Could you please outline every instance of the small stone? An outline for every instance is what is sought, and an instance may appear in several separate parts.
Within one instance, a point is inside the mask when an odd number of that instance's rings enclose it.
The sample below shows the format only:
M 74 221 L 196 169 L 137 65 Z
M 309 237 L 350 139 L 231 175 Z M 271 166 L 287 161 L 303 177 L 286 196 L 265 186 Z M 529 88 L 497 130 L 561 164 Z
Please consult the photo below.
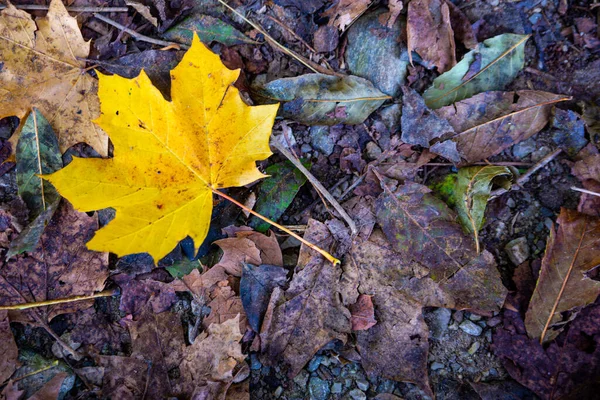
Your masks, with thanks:
M 447 327 L 449 328 L 447 329 L 454 331 L 458 330 L 458 324 L 455 322 L 453 323 Z
M 496 316 L 489 319 L 488 318 L 487 324 L 488 326 L 493 327 L 497 326 L 498 325 L 502 322 L 501 318 L 498 316 Z
M 309 378 L 309 373 L 305 370 L 301 370 L 299 374 L 293 379 L 295 383 L 303 389 L 306 388 L 307 383 Z
M 491 330 L 487 330 L 484 335 L 485 335 L 485 338 L 488 343 L 492 343 L 492 332 Z
M 428 320 L 429 326 L 431 333 L 431 337 L 434 339 L 440 340 L 448 328 L 449 323 L 451 318 L 451 311 L 446 308 L 439 308 L 434 311 L 430 313 L 430 317 Z
M 374 142 L 372 141 L 367 143 L 366 148 L 366 155 L 367 159 L 371 160 L 375 160 L 379 158 L 381 156 L 382 152 L 381 148 Z
M 511 241 L 506 245 L 504 249 L 512 263 L 516 266 L 520 265 L 529 258 L 530 254 L 530 250 L 527 241 L 526 237 L 521 237 Z
M 462 321 L 464 317 L 464 311 L 460 310 L 454 312 L 453 317 L 454 320 L 459 323 L 462 322 Z
M 394 391 L 395 387 L 395 382 L 391 380 L 384 380 L 377 388 L 377 392 L 382 393 L 391 393 Z
M 300 151 L 304 154 L 310 153 L 311 150 L 312 152 L 312 147 L 308 144 L 306 143 L 302 145 Z
M 516 203 L 514 199 L 510 198 L 507 201 L 507 206 L 510 208 L 514 208 L 516 207 Z
M 479 321 L 483 318 L 480 315 L 469 313 L 468 318 L 472 321 Z
M 315 356 L 309 363 L 306 369 L 310 372 L 313 372 L 317 370 L 320 365 L 323 358 L 322 356 Z
M 400 127 L 401 112 L 401 108 L 399 104 L 394 104 L 384 108 L 380 112 L 381 117 L 383 123 L 392 134 L 398 131 Z
M 250 356 L 250 366 L 251 370 L 257 370 L 261 369 L 262 365 L 258 358 L 257 354 L 253 353 Z
M 335 366 L 331 368 L 330 367 L 331 374 L 335 376 L 339 376 L 341 372 L 341 368 L 339 366 Z
M 458 327 L 466 333 L 473 336 L 480 336 L 483 330 L 483 328 L 469 320 L 464 320 Z
M 328 357 L 323 357 L 320 364 L 327 367 L 331 365 L 331 359 Z
M 552 151 L 548 146 L 541 146 L 533 152 L 531 154 L 531 160 L 534 162 L 538 162 Z
M 430 369 L 433 371 L 439 370 L 445 367 L 446 366 L 442 363 L 438 362 L 435 362 L 431 364 Z
M 283 391 L 284 390 L 282 386 L 278 386 L 274 393 L 274 395 L 277 399 L 278 398 L 282 395 Z
M 490 3 L 491 5 L 495 7 L 498 6 L 500 1 L 498 0 L 491 0 Z
M 313 43 L 316 51 L 320 53 L 330 52 L 336 49 L 338 45 L 339 39 L 339 35 L 338 31 L 335 27 L 328 25 L 320 26 L 314 34 L 314 38 Z
M 513 146 L 512 151 L 514 157 L 521 159 L 532 153 L 532 152 L 536 150 L 537 146 L 535 139 L 530 138 L 517 144 Z
M 328 399 L 330 392 L 330 388 L 328 383 L 317 377 L 310 378 L 309 387 L 309 391 L 311 399 L 320 400 L 324 400 Z
M 477 341 L 473 343 L 468 350 L 468 353 L 471 355 L 475 354 L 477 352 L 481 345 L 479 341 L 478 343 Z
M 338 382 L 334 382 L 331 386 L 331 393 L 336 394 L 342 393 L 343 388 L 342 383 Z
M 333 152 L 335 144 L 330 135 L 330 131 L 328 126 L 312 126 L 309 131 L 310 136 L 310 140 L 312 147 L 316 149 L 322 153 L 326 156 L 328 156 Z
M 545 218 L 544 223 L 545 227 L 549 230 L 551 230 L 553 226 L 553 222 L 549 217 Z
M 356 384 L 359 389 L 363 391 L 367 391 L 369 387 L 369 382 L 365 380 L 361 379 L 357 380 L 356 379 Z
M 356 400 L 366 400 L 367 398 L 366 394 L 362 391 L 358 389 L 354 389 L 348 393 L 351 399 Z

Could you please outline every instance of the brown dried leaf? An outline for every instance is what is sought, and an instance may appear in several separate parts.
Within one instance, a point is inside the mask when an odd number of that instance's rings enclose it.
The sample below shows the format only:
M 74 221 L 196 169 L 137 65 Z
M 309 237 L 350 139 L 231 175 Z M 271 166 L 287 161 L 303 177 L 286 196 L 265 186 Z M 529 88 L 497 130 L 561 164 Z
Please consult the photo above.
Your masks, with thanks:
M 260 337 L 266 340 L 263 346 L 264 361 L 270 364 L 281 361 L 290 366 L 289 375 L 294 377 L 320 348 L 332 340 L 337 338 L 345 343 L 347 334 L 351 332 L 350 313 L 339 300 L 339 277 L 341 273 L 340 267 L 329 262 L 320 255 L 303 245 L 301 249 L 296 271 L 288 289 L 283 294 L 277 287 L 273 292 L 270 304 L 266 314 Z M 325 224 L 310 219 L 304 238 L 323 249 L 328 249 L 333 242 L 331 234 Z
M 58 398 L 61 387 L 63 382 L 68 375 L 68 374 L 64 372 L 58 373 L 39 390 L 31 396 L 28 400 L 53 400 Z
M 212 324 L 221 324 L 228 320 L 235 318 L 239 316 L 240 326 L 239 328 L 241 332 L 245 332 L 248 324 L 241 298 L 233 291 L 231 287 L 226 285 L 227 281 L 224 281 L 222 286 L 221 283 L 211 294 L 211 301 L 207 304 L 211 309 L 210 313 L 202 322 L 203 327 L 206 329 Z
M 450 19 L 450 10 L 448 4 L 443 0 L 413 0 L 408 4 L 407 25 L 407 45 L 410 58 L 411 51 L 415 51 L 421 56 L 424 61 L 435 65 L 441 74 L 453 67 L 456 63 L 454 35 Z
M 450 137 L 445 138 L 456 142 L 461 157 L 469 163 L 473 163 L 497 154 L 505 149 L 530 137 L 541 130 L 547 123 L 551 117 L 554 104 L 570 99 L 568 97 L 540 91 L 523 90 L 515 92 L 485 92 L 436 110 L 439 115 L 448 120 L 457 133 Z
M 449 8 L 451 24 L 456 39 L 464 44 L 465 47 L 469 49 L 475 49 L 478 44 L 475 33 L 469 20 L 459 7 L 455 5 L 449 0 L 445 0 L 445 2 Z
M 349 306 L 349 309 L 351 313 L 351 322 L 353 331 L 367 330 L 373 326 L 377 323 L 374 316 L 374 308 L 372 300 L 372 296 L 360 294 L 358 298 L 357 302 Z
M 252 240 L 242 237 L 237 237 L 218 240 L 213 243 L 217 245 L 223 250 L 223 256 L 216 266 L 220 266 L 228 273 L 237 277 L 241 277 L 243 263 L 261 264 L 260 251 Z
M 551 230 L 541 268 L 540 275 L 526 314 L 525 323 L 528 333 L 531 338 L 539 339 L 540 343 L 548 342 L 556 337 L 565 325 L 555 326 L 564 320 L 561 314 L 566 311 L 573 310 L 592 303 L 600 293 L 600 282 L 589 278 L 586 273 L 600 265 L 600 219 L 580 214 L 575 211 L 562 209 L 557 222 L 559 226 L 557 231 Z
M 108 277 L 108 254 L 87 250 L 85 244 L 94 234 L 98 227 L 97 216 L 90 217 L 73 209 L 69 203 L 63 202 L 46 228 L 35 251 L 12 259 L 0 269 L 0 305 L 8 305 L 57 299 L 81 295 L 90 295 L 103 289 L 105 281 Z M 57 315 L 72 312 L 90 307 L 94 301 L 76 302 L 36 309 L 48 321 Z
M 268 235 L 253 231 L 241 231 L 236 233 L 237 237 L 246 238 L 254 242 L 260 253 L 261 264 L 265 264 L 279 266 L 283 266 L 283 258 L 280 246 L 275 235 L 270 230 Z
M 389 11 L 381 15 L 380 17 L 381 23 L 389 28 L 393 28 L 392 27 L 398 18 L 400 14 L 404 7 L 403 0 L 388 0 L 388 4 L 387 4 Z
M 0 359 L 0 384 L 9 379 L 20 364 L 18 361 L 18 349 L 11 331 L 7 311 L 0 311 L 0 353 L 2 356 Z
M 325 17 L 329 17 L 328 25 L 335 26 L 341 31 L 345 31 L 349 25 L 350 25 L 368 9 L 373 0 L 338 0 L 337 3 L 322 14 Z
M 573 165 L 572 172 L 582 183 L 583 188 L 596 193 L 600 193 L 600 155 L 597 148 L 589 143 L 578 155 L 579 160 Z M 582 193 L 578 207 L 578 211 L 585 214 L 600 217 L 600 197 L 588 194 Z

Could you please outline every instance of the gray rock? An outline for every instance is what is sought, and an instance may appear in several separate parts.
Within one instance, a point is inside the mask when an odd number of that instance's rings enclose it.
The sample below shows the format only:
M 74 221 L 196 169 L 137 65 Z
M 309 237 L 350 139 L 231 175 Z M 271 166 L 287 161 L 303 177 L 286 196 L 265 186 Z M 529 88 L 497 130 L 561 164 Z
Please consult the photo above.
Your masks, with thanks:
M 313 372 L 317 370 L 320 365 L 322 360 L 323 360 L 323 356 L 316 356 L 312 358 L 308 365 L 306 369 L 310 372 Z
M 468 319 L 470 319 L 472 321 L 479 321 L 483 318 L 479 315 L 470 313 L 468 315 Z
M 317 377 L 311 377 L 309 384 L 309 391 L 311 399 L 320 400 L 324 400 L 328 399 L 330 392 L 330 388 L 328 383 Z
M 261 362 L 259 361 L 258 356 L 254 353 L 253 352 L 250 356 L 250 366 L 251 370 L 259 370 L 262 366 Z
M 356 384 L 359 389 L 363 391 L 367 391 L 369 387 L 369 382 L 363 379 L 358 379 L 357 381 L 356 379 Z
M 354 389 L 348 393 L 351 399 L 356 400 L 366 400 L 367 398 L 366 394 L 362 391 L 358 389 Z
M 394 391 L 395 387 L 395 382 L 391 380 L 384 380 L 377 388 L 377 392 L 382 393 L 391 393 Z
M 300 151 L 304 154 L 310 153 L 308 152 L 312 151 L 312 147 L 308 144 L 307 145 L 306 143 L 302 145 Z
M 380 156 L 381 156 L 382 152 L 381 148 L 374 142 L 373 143 L 372 141 L 367 143 L 366 148 L 366 155 L 367 159 L 371 160 L 375 160 Z
M 512 263 L 516 266 L 520 265 L 522 263 L 528 259 L 530 255 L 530 250 L 527 241 L 527 237 L 521 237 L 511 241 L 507 243 L 504 249 Z
M 450 310 L 446 308 L 438 308 L 429 314 L 429 320 L 428 318 L 429 327 L 431 332 L 431 336 L 433 339 L 440 340 L 443 335 L 447 330 L 452 314 Z
M 532 153 L 532 152 L 536 150 L 537 146 L 535 139 L 530 138 L 517 144 L 513 146 L 512 151 L 513 155 L 517 158 L 521 159 Z
M 469 320 L 464 320 L 459 326 L 460 329 L 466 333 L 473 336 L 480 336 L 483 330 L 483 328 Z
M 401 108 L 400 104 L 394 104 L 384 108 L 380 111 L 380 115 L 383 123 L 392 134 L 397 132 L 400 128 Z
M 327 126 L 312 126 L 309 131 L 311 143 L 312 147 L 324 154 L 325 156 L 329 156 L 333 152 L 335 144 L 330 136 L 329 127 Z
M 516 207 L 516 203 L 514 199 L 510 198 L 509 198 L 506 203 L 509 208 L 514 208 Z
M 430 368 L 433 372 L 434 371 L 444 368 L 446 366 L 442 363 L 438 362 L 435 362 L 431 364 Z
M 453 312 L 453 319 L 457 322 L 461 323 L 464 317 L 464 311 L 460 310 Z
M 496 316 L 489 319 L 488 318 L 487 325 L 490 327 L 494 327 L 498 325 L 502 322 L 501 317 L 497 316 Z
M 548 147 L 549 146 L 541 146 L 531 153 L 531 159 L 533 162 L 537 162 L 547 155 L 553 150 Z
M 282 395 L 283 391 L 284 390 L 282 386 L 278 386 L 274 393 L 274 395 L 277 399 L 278 398 Z
M 305 389 L 309 378 L 309 373 L 305 370 L 301 370 L 299 374 L 293 379 L 295 383 L 303 389 Z
M 331 393 L 336 394 L 342 393 L 343 388 L 342 383 L 338 382 L 334 382 L 331 386 Z
M 475 354 L 479 349 L 481 345 L 479 341 L 478 343 L 477 341 L 473 343 L 468 350 L 468 353 L 471 355 Z

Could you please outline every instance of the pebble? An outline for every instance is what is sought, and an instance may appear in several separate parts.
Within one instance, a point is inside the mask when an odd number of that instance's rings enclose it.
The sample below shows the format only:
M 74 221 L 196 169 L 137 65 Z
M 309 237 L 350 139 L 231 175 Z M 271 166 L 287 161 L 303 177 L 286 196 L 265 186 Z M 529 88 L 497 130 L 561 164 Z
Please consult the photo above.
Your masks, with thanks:
M 306 143 L 302 145 L 300 151 L 304 154 L 310 153 L 311 150 L 312 152 L 312 147 L 308 144 Z
M 509 198 L 506 203 L 509 208 L 514 208 L 516 207 L 516 203 L 514 199 L 510 198 Z
M 377 392 L 382 393 L 391 393 L 394 391 L 395 387 L 395 382 L 390 380 L 384 380 L 377 388 Z
M 374 142 L 373 143 L 372 141 L 367 143 L 366 148 L 366 155 L 369 160 L 375 160 L 381 156 L 382 152 L 381 148 Z
M 262 365 L 258 358 L 259 357 L 255 354 L 253 352 L 250 356 L 250 366 L 251 370 L 257 370 L 261 369 Z
M 369 382 L 365 380 L 359 379 L 360 380 L 356 380 L 356 384 L 359 389 L 363 391 L 367 391 L 369 387 Z
M 463 321 L 464 315 L 464 311 L 460 310 L 454 312 L 453 317 L 454 320 L 459 323 Z
M 492 332 L 491 330 L 487 330 L 485 333 L 485 337 L 487 342 L 490 343 L 492 343 Z
M 466 333 L 473 336 L 480 336 L 483 330 L 483 328 L 469 320 L 464 320 L 458 327 Z
M 314 356 L 316 357 L 312 358 L 308 365 L 306 369 L 310 372 L 312 372 L 316 371 L 319 367 L 323 358 L 322 356 Z
M 487 324 L 488 326 L 493 327 L 494 327 L 500 324 L 502 320 L 501 321 L 501 317 L 497 316 L 496 316 L 489 319 L 488 318 Z
M 311 143 L 312 147 L 318 150 L 326 156 L 329 156 L 333 152 L 335 144 L 333 140 L 329 136 L 330 131 L 328 126 L 312 126 L 309 131 Z
M 481 345 L 479 341 L 478 343 L 477 341 L 473 343 L 468 350 L 468 353 L 471 355 L 475 354 L 479 349 Z
M 521 159 L 525 157 L 530 154 L 536 150 L 537 146 L 535 139 L 531 138 L 517 144 L 513 146 L 512 151 L 513 154 L 516 158 Z
M 480 315 L 469 313 L 468 318 L 472 321 L 479 321 L 483 318 Z
M 443 335 L 447 330 L 451 317 L 451 311 L 446 308 L 438 308 L 430 314 L 431 318 L 429 325 L 431 332 L 431 337 L 435 339 L 440 340 Z
M 274 395 L 277 399 L 278 398 L 282 395 L 283 391 L 284 390 L 282 386 L 278 386 L 274 393 Z
M 353 389 L 353 390 L 349 392 L 349 396 L 354 400 L 366 400 L 367 398 L 366 394 L 362 391 L 358 389 Z
M 551 149 L 547 146 L 541 146 L 533 152 L 531 154 L 531 158 L 532 162 L 537 162 L 539 161 L 551 152 Z
M 331 393 L 336 394 L 342 393 L 343 388 L 342 383 L 338 382 L 334 382 L 331 386 Z
M 309 391 L 311 399 L 320 400 L 324 400 L 328 399 L 330 392 L 330 388 L 328 383 L 317 377 L 310 378 L 309 387 Z
M 530 254 L 530 250 L 525 237 L 521 237 L 511 241 L 507 243 L 504 249 L 512 263 L 516 266 L 520 265 L 529 258 Z
M 295 383 L 301 387 L 303 390 L 306 386 L 309 378 L 309 374 L 306 370 L 301 370 L 299 374 L 293 379 Z
M 441 369 L 445 367 L 445 365 L 439 362 L 435 362 L 431 364 L 430 368 L 433 372 L 434 371 Z

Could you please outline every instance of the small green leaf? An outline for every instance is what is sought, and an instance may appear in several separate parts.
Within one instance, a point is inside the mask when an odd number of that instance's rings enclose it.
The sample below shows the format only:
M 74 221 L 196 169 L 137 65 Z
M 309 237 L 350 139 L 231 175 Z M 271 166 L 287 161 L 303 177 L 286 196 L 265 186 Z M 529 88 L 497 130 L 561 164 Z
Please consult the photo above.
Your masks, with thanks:
M 307 125 L 318 125 L 355 124 L 361 123 L 375 110 L 391 97 L 377 90 L 370 81 L 356 76 L 333 76 L 321 74 L 306 74 L 292 78 L 285 78 L 272 81 L 260 88 L 255 88 L 255 94 L 258 100 L 267 103 L 281 102 L 280 113 L 284 118 L 289 118 Z
M 271 176 L 262 183 L 259 191 L 255 207 L 255 211 L 264 216 L 276 222 L 289 206 L 301 187 L 306 181 L 306 177 L 288 161 L 284 162 L 272 165 L 265 169 L 265 173 Z M 259 232 L 266 232 L 271 225 L 257 218 L 251 218 L 249 225 Z
M 191 273 L 195 269 L 201 268 L 201 263 L 197 260 L 190 260 L 186 258 L 182 260 L 177 262 L 170 266 L 164 268 L 169 272 L 172 277 L 177 278 L 181 278 Z
M 221 43 L 226 46 L 242 44 L 254 44 L 258 43 L 245 35 L 228 24 L 216 18 L 207 15 L 199 14 L 193 14 L 185 19 L 180 23 L 166 31 L 162 36 L 166 39 L 186 44 L 191 45 L 194 31 L 198 34 L 199 39 L 205 44 L 209 44 L 214 41 Z
M 428 107 L 435 109 L 454 103 L 482 92 L 497 90 L 501 90 L 513 80 L 524 65 L 524 47 L 530 35 L 502 34 L 484 41 L 478 48 L 467 53 L 462 60 L 451 69 L 435 79 L 432 86 L 422 95 Z
M 500 177 L 509 178 L 513 178 L 513 173 L 508 167 L 488 165 L 490 166 L 482 166 L 462 168 L 458 171 L 455 195 L 455 207 L 461 223 L 466 230 L 474 234 L 477 251 L 479 253 L 479 242 L 478 233 L 482 226 L 488 199 L 490 195 L 493 183 L 500 183 L 504 186 L 510 187 L 510 179 L 505 179 L 501 181 Z
M 47 208 L 32 221 L 20 232 L 19 236 L 11 241 L 6 257 L 8 259 L 18 254 L 34 251 L 41 236 L 44 230 L 52 218 L 60 203 L 60 198 L 56 198 L 56 201 L 47 205 Z

